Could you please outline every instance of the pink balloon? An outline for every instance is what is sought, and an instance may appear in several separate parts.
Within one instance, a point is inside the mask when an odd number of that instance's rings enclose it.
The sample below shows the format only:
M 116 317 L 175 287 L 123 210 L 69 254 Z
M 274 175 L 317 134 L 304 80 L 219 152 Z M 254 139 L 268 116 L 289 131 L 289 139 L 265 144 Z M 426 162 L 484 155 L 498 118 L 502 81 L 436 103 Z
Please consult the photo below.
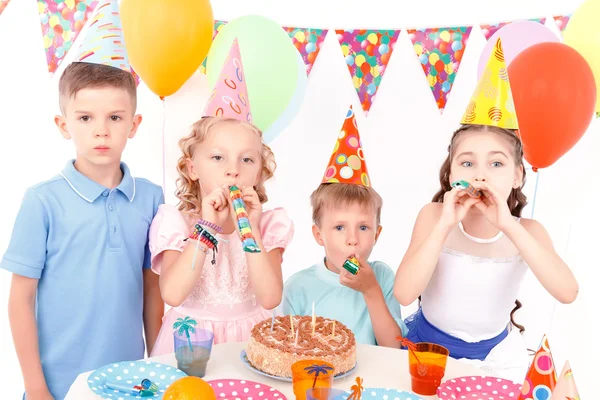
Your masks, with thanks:
M 559 37 L 547 27 L 539 22 L 527 21 L 518 21 L 507 24 L 491 36 L 482 52 L 479 63 L 478 70 L 478 77 L 480 78 L 493 51 L 498 38 L 501 38 L 504 55 L 507 66 L 512 62 L 514 58 L 524 50 L 535 44 L 546 42 L 560 42 Z

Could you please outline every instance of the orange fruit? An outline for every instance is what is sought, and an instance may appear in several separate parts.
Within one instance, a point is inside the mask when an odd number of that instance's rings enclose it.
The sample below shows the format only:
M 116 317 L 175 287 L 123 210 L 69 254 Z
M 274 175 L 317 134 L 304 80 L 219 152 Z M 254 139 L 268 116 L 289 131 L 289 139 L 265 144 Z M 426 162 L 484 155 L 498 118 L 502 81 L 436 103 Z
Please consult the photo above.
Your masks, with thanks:
M 200 378 L 191 376 L 187 376 L 174 381 L 167 389 L 164 393 L 163 398 L 165 400 L 216 400 L 216 396 L 213 389 L 207 382 Z

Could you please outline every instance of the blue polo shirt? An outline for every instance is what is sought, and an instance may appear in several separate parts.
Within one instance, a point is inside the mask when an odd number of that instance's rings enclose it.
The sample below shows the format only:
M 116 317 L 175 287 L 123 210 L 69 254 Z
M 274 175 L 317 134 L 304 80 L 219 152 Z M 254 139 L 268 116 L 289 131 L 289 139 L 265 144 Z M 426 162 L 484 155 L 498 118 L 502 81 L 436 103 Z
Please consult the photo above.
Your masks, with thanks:
M 148 246 L 148 234 L 150 225 L 159 205 L 164 203 L 162 188 L 144 179 L 133 178 L 127 166 L 121 162 L 123 177 L 119 186 L 111 190 L 89 179 L 76 170 L 72 159 L 60 174 L 27 190 L 15 222 L 9 246 L 0 264 L 3 269 L 30 278 L 39 279 L 36 303 L 36 314 L 41 362 L 46 380 L 55 400 L 63 399 L 78 374 L 114 362 L 144 358 L 143 325 L 143 279 L 142 268 L 150 268 L 150 254 Z

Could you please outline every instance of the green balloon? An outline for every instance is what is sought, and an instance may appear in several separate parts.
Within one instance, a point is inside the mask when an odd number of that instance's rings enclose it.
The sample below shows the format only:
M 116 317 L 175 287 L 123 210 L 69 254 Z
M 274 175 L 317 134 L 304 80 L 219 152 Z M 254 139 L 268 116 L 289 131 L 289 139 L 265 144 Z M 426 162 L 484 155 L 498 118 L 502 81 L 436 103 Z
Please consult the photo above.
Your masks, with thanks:
M 238 40 L 247 87 L 252 116 L 252 122 L 255 126 L 264 131 L 270 127 L 281 115 L 286 109 L 296 90 L 298 78 L 298 54 L 288 34 L 275 22 L 262 16 L 250 15 L 235 19 L 223 26 L 213 42 L 207 57 L 207 76 L 209 84 L 214 87 L 217 81 L 234 39 Z

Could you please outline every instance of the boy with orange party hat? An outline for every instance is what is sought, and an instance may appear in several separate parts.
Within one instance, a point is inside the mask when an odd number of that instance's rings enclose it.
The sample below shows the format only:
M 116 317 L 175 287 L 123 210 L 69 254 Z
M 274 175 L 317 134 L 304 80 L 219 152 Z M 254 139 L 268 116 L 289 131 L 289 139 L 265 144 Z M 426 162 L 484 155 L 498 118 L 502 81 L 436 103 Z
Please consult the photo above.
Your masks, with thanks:
M 407 332 L 401 317 L 400 307 L 393 295 L 394 273 L 388 265 L 379 261 L 369 261 L 369 257 L 382 229 L 380 222 L 382 199 L 372 187 L 353 110 L 350 107 L 320 186 L 310 195 L 313 211 L 313 235 L 318 244 L 324 247 L 325 255 L 323 260 L 309 268 L 301 271 L 289 278 L 284 289 L 283 310 L 285 314 L 298 315 L 311 315 L 313 304 L 317 315 L 340 321 L 352 330 L 358 343 L 375 344 L 391 347 L 400 347 L 395 337 Z
M 15 222 L 10 244 L 0 266 L 13 273 L 9 304 L 9 315 L 15 346 L 21 365 L 27 398 L 62 400 L 77 375 L 110 363 L 144 358 L 145 346 L 150 351 L 160 328 L 164 307 L 158 288 L 158 278 L 150 269 L 148 234 L 150 223 L 163 199 L 162 188 L 144 179 L 134 178 L 121 157 L 128 140 L 134 137 L 142 117 L 136 113 L 136 83 L 124 49 L 117 1 L 100 1 L 75 62 L 65 68 L 59 83 L 59 101 L 61 113 L 54 119 L 64 139 L 73 139 L 77 158 L 68 162 L 60 174 L 27 190 Z
M 401 304 L 407 306 L 420 299 L 418 311 L 406 320 L 412 342 L 433 342 L 448 348 L 450 356 L 487 369 L 489 373 L 519 382 L 524 376 L 529 360 L 525 341 L 521 333 L 524 328 L 513 321 L 513 314 L 521 305 L 516 298 L 529 268 L 547 291 L 558 300 L 565 303 L 572 302 L 577 295 L 578 284 L 569 268 L 555 251 L 548 233 L 538 221 L 520 217 L 527 200 L 523 192 L 525 177 L 522 144 L 518 134 L 518 122 L 500 39 L 499 39 L 459 126 L 451 137 L 447 155 L 439 172 L 440 189 L 429 203 L 422 208 L 416 220 L 410 244 L 396 274 L 395 294 Z

